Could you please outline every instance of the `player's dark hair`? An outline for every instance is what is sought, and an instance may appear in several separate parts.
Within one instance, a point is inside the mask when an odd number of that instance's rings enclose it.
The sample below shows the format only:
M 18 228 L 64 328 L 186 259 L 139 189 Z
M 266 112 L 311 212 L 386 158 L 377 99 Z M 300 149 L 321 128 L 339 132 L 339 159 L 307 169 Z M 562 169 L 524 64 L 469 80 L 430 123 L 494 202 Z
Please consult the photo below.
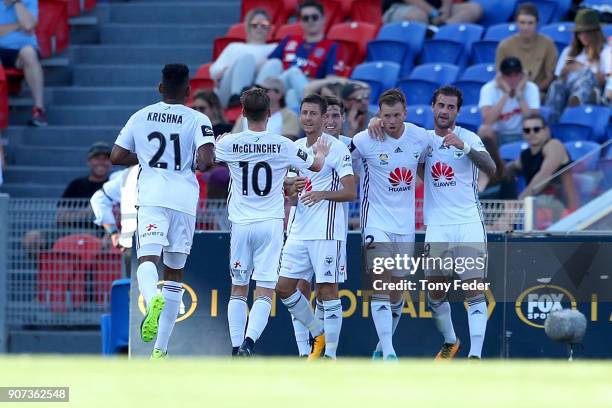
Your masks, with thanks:
M 436 102 L 439 95 L 441 94 L 447 96 L 453 96 L 457 98 L 457 110 L 459 111 L 462 105 L 463 101 L 462 91 L 458 88 L 454 86 L 447 85 L 439 88 L 435 91 L 432 97 L 431 104 L 433 107 Z
M 524 117 L 523 116 L 522 123 L 524 123 L 528 120 L 539 120 L 541 123 L 543 128 L 545 128 L 547 127 L 547 123 L 545 119 L 541 114 L 537 113 L 533 113 Z
M 253 87 L 243 92 L 240 99 L 245 117 L 250 121 L 257 122 L 262 122 L 269 116 L 270 110 L 270 100 L 265 89 L 258 87 Z
M 384 104 L 389 106 L 393 106 L 397 103 L 401 103 L 406 108 L 406 99 L 402 91 L 398 88 L 394 88 L 386 91 L 381 94 L 378 100 L 379 109 Z
M 303 98 L 300 105 L 300 112 L 304 103 L 310 103 L 319 105 L 321 115 L 325 114 L 327 110 L 327 101 L 321 96 L 317 94 L 312 94 Z
M 341 114 L 345 114 L 345 108 L 344 104 L 339 98 L 332 96 L 324 96 L 328 108 L 331 106 L 337 106 L 340 108 L 340 112 Z
M 315 0 L 306 0 L 302 2 L 301 2 L 298 7 L 298 13 L 301 14 L 302 10 L 305 8 L 309 7 L 313 7 L 317 9 L 320 13 L 322 15 L 324 15 L 324 8 L 322 4 Z
M 538 21 L 539 23 L 539 13 L 537 8 L 535 4 L 528 2 L 519 5 L 516 11 L 515 16 L 515 20 L 518 19 L 519 15 L 527 15 L 535 17 L 537 23 Z
M 187 96 L 187 89 L 189 85 L 189 68 L 184 64 L 180 64 L 169 64 L 165 65 L 162 71 L 162 83 L 164 91 L 164 97 L 178 99 Z

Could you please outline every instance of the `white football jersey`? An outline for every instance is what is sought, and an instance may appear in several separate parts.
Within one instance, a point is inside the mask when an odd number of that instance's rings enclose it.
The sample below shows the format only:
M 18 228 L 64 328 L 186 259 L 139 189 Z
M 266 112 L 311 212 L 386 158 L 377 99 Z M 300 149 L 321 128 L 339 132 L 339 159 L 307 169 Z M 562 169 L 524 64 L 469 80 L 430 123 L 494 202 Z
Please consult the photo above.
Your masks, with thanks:
M 415 230 L 415 189 L 417 178 L 417 170 L 420 157 L 425 153 L 430 142 L 431 137 L 426 130 L 411 123 L 404 123 L 404 132 L 400 138 L 396 139 L 386 135 L 383 141 L 371 137 L 366 130 L 354 135 L 351 149 L 353 160 L 360 160 L 363 165 L 363 173 L 361 179 L 361 228 L 369 227 L 396 234 L 412 234 Z
M 212 124 L 206 115 L 181 104 L 170 104 L 159 102 L 142 109 L 133 114 L 119 134 L 115 144 L 133 152 L 138 156 L 140 171 L 138 182 L 138 206 L 155 206 L 169 208 L 195 216 L 199 195 L 199 186 L 194 171 L 194 161 L 195 153 L 199 147 L 207 143 L 214 143 Z
M 288 232 L 288 239 L 305 240 L 333 240 L 346 241 L 347 225 L 345 214 L 345 206 L 339 202 L 323 200 L 309 207 L 303 204 L 298 197 L 298 201 Z M 299 175 L 307 178 L 305 186 L 299 197 L 307 191 L 336 191 L 342 188 L 340 180 L 344 177 L 353 174 L 350 152 L 343 142 L 327 134 L 322 135 L 330 145 L 330 151 L 320 172 L 313 172 L 309 170 L 300 171 Z M 312 155 L 312 146 L 306 147 L 307 138 L 305 137 L 294 142 L 297 147 Z
M 478 169 L 471 160 L 463 151 L 452 146 L 443 146 L 443 137 L 436 135 L 434 130 L 428 131 L 432 138 L 432 143 L 424 159 L 425 166 L 424 173 L 425 180 L 424 209 L 424 224 L 429 225 L 443 225 L 482 222 L 482 217 L 477 185 L 478 175 Z M 466 129 L 456 126 L 453 131 L 460 139 L 469 144 L 471 148 L 477 151 L 487 151 L 479 136 Z
M 266 131 L 257 133 L 249 130 L 226 136 L 216 144 L 216 159 L 228 163 L 231 176 L 231 182 L 228 203 L 229 220 L 233 223 L 244 224 L 273 219 L 284 219 L 284 202 L 283 181 L 289 167 L 294 167 L 300 170 L 307 170 L 314 163 L 314 153 L 305 151 L 296 146 L 293 141 L 283 136 Z

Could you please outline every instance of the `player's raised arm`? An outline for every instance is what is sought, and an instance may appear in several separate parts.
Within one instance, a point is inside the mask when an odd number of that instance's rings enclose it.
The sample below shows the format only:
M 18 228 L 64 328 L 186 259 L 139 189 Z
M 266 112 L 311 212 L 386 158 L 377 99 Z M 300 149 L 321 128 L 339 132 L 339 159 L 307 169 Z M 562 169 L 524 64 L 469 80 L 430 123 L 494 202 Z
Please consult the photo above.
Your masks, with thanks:
M 138 159 L 136 154 L 125 148 L 115 144 L 112 149 L 110 159 L 113 165 L 120 165 L 131 166 L 139 164 Z
M 313 150 L 315 153 L 315 158 L 313 164 L 309 168 L 310 171 L 318 172 L 322 169 L 325 162 L 325 159 L 329 153 L 330 148 L 330 144 L 321 137 L 317 141 L 313 146 Z
M 496 165 L 480 139 L 477 140 L 463 141 L 455 134 L 450 130 L 444 138 L 444 145 L 449 146 L 453 146 L 463 151 L 476 166 L 479 170 L 483 171 L 487 176 L 492 177 L 495 175 L 496 169 Z

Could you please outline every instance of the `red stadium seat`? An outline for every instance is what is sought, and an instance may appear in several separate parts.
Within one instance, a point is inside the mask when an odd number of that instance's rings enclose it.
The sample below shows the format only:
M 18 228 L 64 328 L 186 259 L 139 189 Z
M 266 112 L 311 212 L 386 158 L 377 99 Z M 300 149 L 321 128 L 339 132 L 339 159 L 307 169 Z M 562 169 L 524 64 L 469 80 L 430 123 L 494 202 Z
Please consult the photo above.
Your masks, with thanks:
M 335 25 L 330 29 L 327 38 L 336 42 L 340 45 L 337 60 L 351 67 L 363 61 L 366 54 L 367 44 L 370 40 L 374 39 L 378 31 L 378 27 L 369 23 L 357 22 L 349 22 Z
M 92 10 L 96 5 L 96 0 L 67 0 L 68 6 L 68 16 L 73 17 L 78 16 L 84 13 L 84 12 Z
M 266 10 L 271 17 L 273 24 L 278 27 L 286 23 L 289 18 L 296 13 L 298 1 L 296 0 L 242 0 L 240 21 L 244 21 L 247 12 L 255 8 L 262 8 Z
M 351 4 L 350 15 L 350 19 L 353 21 L 366 22 L 374 25 L 379 28 L 382 24 L 382 10 L 380 2 L 373 1 L 369 0 L 353 0 Z
M 18 95 L 21 91 L 21 84 L 24 77 L 24 73 L 23 70 L 14 68 L 6 68 L 4 71 L 6 76 L 8 95 Z
M 303 36 L 304 32 L 300 24 L 298 23 L 293 23 L 291 24 L 287 24 L 280 26 L 274 35 L 274 41 L 277 42 L 281 41 L 285 37 L 290 35 Z
M 224 115 L 226 119 L 229 123 L 235 123 L 239 116 L 241 115 L 242 111 L 242 107 L 243 106 L 239 105 L 234 107 L 226 109 L 224 112 Z
M 115 248 L 110 249 L 97 255 L 93 262 L 92 273 L 92 281 L 95 301 L 100 304 L 109 304 L 109 299 L 108 299 L 113 281 L 122 277 L 122 255 L 121 251 Z
M 8 85 L 6 76 L 5 71 L 0 63 L 0 129 L 4 129 L 8 127 Z
M 69 42 L 70 32 L 68 22 L 68 3 L 64 0 L 39 0 L 39 20 L 35 30 L 42 58 L 47 58 L 64 50 L 69 46 Z
M 81 274 L 81 265 L 78 257 L 74 254 L 55 251 L 44 252 L 39 255 L 39 270 L 37 282 L 37 298 L 39 302 L 44 303 L 48 302 L 52 311 L 58 313 L 67 311 L 67 293 L 74 276 Z M 76 287 L 70 288 L 72 294 L 74 294 L 73 290 L 80 290 Z
M 197 90 L 206 89 L 214 89 L 215 85 L 215 81 L 211 78 L 210 73 L 210 67 L 213 63 L 207 63 L 200 66 L 194 77 L 190 79 L 190 84 L 192 96 Z
M 344 22 L 347 16 L 344 9 L 344 5 L 342 0 L 323 0 L 320 2 L 324 5 L 325 25 L 325 32 L 328 32 L 333 25 L 338 24 Z

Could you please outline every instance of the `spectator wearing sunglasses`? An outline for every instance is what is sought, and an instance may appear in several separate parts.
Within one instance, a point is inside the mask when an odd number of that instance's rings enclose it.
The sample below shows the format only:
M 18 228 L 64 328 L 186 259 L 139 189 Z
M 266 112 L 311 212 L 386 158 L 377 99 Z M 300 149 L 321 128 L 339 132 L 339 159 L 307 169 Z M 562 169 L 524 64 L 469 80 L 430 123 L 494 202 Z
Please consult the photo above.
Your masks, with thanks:
M 523 119 L 522 123 L 523 137 L 530 147 L 521 152 L 519 159 L 511 162 L 506 166 L 507 175 L 511 177 L 522 175 L 525 179 L 527 185 L 517 198 L 522 199 L 529 196 L 536 196 L 536 208 L 547 208 L 552 210 L 552 218 L 557 221 L 566 209 L 575 210 L 579 205 L 571 171 L 564 171 L 558 176 L 551 179 L 552 175 L 558 172 L 571 163 L 571 157 L 560 140 L 551 138 L 550 130 L 542 116 L 538 114 L 533 114 Z
M 239 103 L 239 95 L 243 89 L 252 85 L 259 70 L 266 60 L 268 55 L 275 49 L 276 43 L 267 44 L 266 41 L 271 30 L 270 15 L 263 9 L 257 8 L 250 11 L 245 18 L 245 22 L 247 37 L 246 42 L 232 42 L 222 52 L 210 68 L 211 77 L 217 81 L 217 92 L 223 106 L 233 106 Z
M 266 78 L 258 87 L 265 89 L 270 100 L 270 105 L 271 115 L 267 123 L 267 131 L 277 134 L 280 134 L 292 140 L 296 140 L 300 132 L 300 128 L 298 118 L 296 114 L 285 106 L 284 95 L 284 88 L 283 83 L 280 79 L 274 78 Z M 244 131 L 248 129 L 247 120 L 241 115 L 235 123 L 232 133 L 236 133 Z
M 283 80 L 286 91 L 286 102 L 289 107 L 297 111 L 304 94 L 304 89 L 311 79 L 320 79 L 337 73 L 336 69 L 343 69 L 336 64 L 337 44 L 330 40 L 326 39 L 324 31 L 325 21 L 323 6 L 315 0 L 306 0 L 299 5 L 299 20 L 305 36 L 288 36 L 284 38 L 269 56 L 267 61 L 262 67 L 257 78 L 257 83 L 261 83 L 267 77 L 278 77 Z
M 225 119 L 219 98 L 214 91 L 208 90 L 203 90 L 198 92 L 193 96 L 191 108 L 196 110 L 206 115 L 210 120 L 213 126 L 213 132 L 215 137 L 232 130 L 232 125 Z

